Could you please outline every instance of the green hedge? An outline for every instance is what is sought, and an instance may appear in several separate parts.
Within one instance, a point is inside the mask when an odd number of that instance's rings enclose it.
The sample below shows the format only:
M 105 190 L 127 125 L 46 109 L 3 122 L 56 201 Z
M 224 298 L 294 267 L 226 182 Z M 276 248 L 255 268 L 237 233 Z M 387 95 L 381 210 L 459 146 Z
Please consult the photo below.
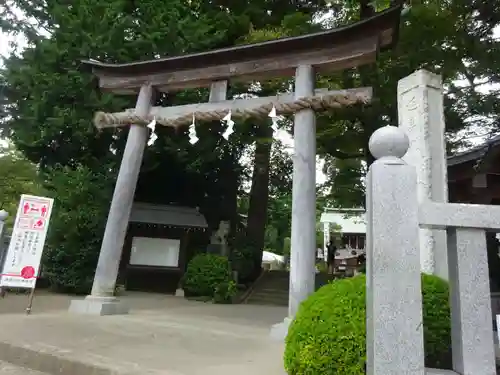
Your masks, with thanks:
M 360 275 L 353 278 L 348 278 L 336 281 L 324 286 L 306 300 L 300 307 L 296 317 L 290 327 L 286 342 L 284 362 L 289 375 L 358 375 L 365 374 L 364 366 L 366 358 L 366 345 L 365 341 L 366 329 L 365 322 L 366 312 L 365 297 L 366 275 Z M 445 281 L 434 276 L 422 275 L 423 315 L 424 336 L 426 357 L 426 366 L 430 367 L 448 369 L 451 365 L 450 349 L 451 345 L 450 330 L 450 318 L 448 286 Z
M 236 286 L 232 278 L 232 274 L 230 264 L 227 257 L 211 254 L 198 254 L 190 261 L 183 279 L 183 286 L 186 297 L 209 297 L 218 303 L 225 303 L 230 302 L 236 291 Z

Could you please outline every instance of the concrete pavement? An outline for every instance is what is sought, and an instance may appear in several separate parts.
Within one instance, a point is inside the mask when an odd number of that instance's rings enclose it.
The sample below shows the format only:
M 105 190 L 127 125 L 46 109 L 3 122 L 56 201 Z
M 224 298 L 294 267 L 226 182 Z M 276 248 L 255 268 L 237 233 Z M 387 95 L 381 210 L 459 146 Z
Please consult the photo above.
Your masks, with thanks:
M 8 362 L 0 361 L 0 375 L 48 375 L 34 370 L 33 370 L 22 367 L 16 366 L 9 363 Z
M 269 329 L 271 325 L 282 320 L 287 308 L 272 306 L 231 305 L 216 305 L 186 300 L 176 297 L 146 294 L 133 294 L 124 298 L 130 303 L 131 311 L 130 315 L 101 317 L 69 315 L 66 311 L 70 297 L 40 293 L 35 300 L 32 316 L 22 314 L 26 297 L 10 295 L 0 301 L 0 352 L 0 360 L 6 360 L 14 364 L 53 374 L 84 375 L 94 374 L 163 375 L 253 375 L 257 373 L 283 375 L 283 344 L 269 340 Z

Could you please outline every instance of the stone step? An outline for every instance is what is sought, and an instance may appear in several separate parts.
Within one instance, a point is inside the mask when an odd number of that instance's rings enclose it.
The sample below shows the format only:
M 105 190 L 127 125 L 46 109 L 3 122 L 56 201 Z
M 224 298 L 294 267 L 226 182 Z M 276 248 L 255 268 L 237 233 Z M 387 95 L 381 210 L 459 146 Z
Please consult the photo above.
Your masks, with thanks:
M 288 295 L 288 288 L 284 289 L 285 288 L 275 288 L 272 286 L 265 285 L 260 288 L 254 289 L 254 293 L 274 294 L 284 294 Z
M 253 305 L 274 306 L 288 306 L 288 300 L 282 300 L 268 299 L 270 300 L 257 298 L 254 298 L 247 300 L 247 304 Z
M 270 288 L 283 289 L 287 289 L 287 291 L 290 284 L 288 281 L 278 281 L 280 282 L 273 280 L 261 280 L 257 286 L 256 284 L 256 288 L 266 287 Z
M 250 296 L 246 303 L 252 304 L 273 305 L 284 306 L 288 306 L 288 293 L 282 294 L 272 294 L 258 293 Z
M 282 287 L 288 288 L 289 284 L 289 280 L 281 280 L 279 279 L 271 280 L 263 278 L 259 283 L 259 285 L 276 285 Z
M 265 278 L 270 279 L 283 279 L 288 280 L 289 278 L 289 273 L 287 272 L 282 272 L 270 271 L 272 272 L 267 272 L 264 276 Z
M 246 302 L 247 304 L 263 305 L 286 306 L 288 305 L 289 275 L 289 273 L 285 271 L 271 271 L 265 273 L 262 278 L 258 281 Z
M 263 293 L 255 293 L 251 295 L 249 299 L 256 298 L 271 300 L 274 299 L 288 300 L 288 293 L 267 293 L 261 292 Z
M 274 291 L 260 290 L 262 291 L 254 292 L 250 297 L 250 298 L 255 297 L 259 297 L 271 299 L 274 298 L 288 299 L 288 292 L 278 291 Z
M 280 284 L 287 285 L 291 282 L 290 281 L 288 278 L 274 277 L 268 277 L 264 276 L 260 281 L 262 282 Z
M 275 284 L 271 283 L 265 283 L 255 286 L 254 289 L 256 291 L 265 290 L 269 289 L 270 290 L 280 290 L 280 291 L 288 293 L 289 288 L 288 284 L 284 285 Z
M 287 275 L 277 275 L 267 274 L 264 276 L 266 279 L 273 280 L 289 280 L 289 276 Z
M 263 294 L 264 295 L 274 295 L 278 296 L 283 295 L 289 296 L 287 295 L 289 294 L 287 290 L 279 289 L 262 289 L 258 290 L 254 290 L 252 294 L 255 295 Z

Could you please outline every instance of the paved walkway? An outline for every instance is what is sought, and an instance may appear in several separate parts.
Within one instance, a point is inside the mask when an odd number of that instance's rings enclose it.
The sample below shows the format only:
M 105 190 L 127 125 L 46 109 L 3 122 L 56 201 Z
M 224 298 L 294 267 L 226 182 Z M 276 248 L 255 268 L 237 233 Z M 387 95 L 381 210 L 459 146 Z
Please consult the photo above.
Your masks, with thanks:
M 43 373 L 23 367 L 13 365 L 9 363 L 2 361 L 0 361 L 0 375 L 48 375 Z
M 18 357 L 16 350 L 24 349 L 60 359 L 58 369 L 44 359 L 35 361 L 37 365 L 30 363 L 30 367 L 47 372 L 76 375 L 89 375 L 90 366 L 95 368 L 93 373 L 106 374 L 115 374 L 222 375 L 253 375 L 257 374 L 284 375 L 282 356 L 283 344 L 269 340 L 269 327 L 282 320 L 286 313 L 286 308 L 267 306 L 235 305 L 217 305 L 185 300 L 181 298 L 161 295 L 135 294 L 125 297 L 132 309 L 130 315 L 100 317 L 71 315 L 66 312 L 70 297 L 43 293 L 35 298 L 32 316 L 23 315 L 27 296 L 9 295 L 0 302 L 0 361 L 7 355 Z M 95 372 L 97 367 L 109 372 Z M 73 366 L 78 361 L 82 366 Z

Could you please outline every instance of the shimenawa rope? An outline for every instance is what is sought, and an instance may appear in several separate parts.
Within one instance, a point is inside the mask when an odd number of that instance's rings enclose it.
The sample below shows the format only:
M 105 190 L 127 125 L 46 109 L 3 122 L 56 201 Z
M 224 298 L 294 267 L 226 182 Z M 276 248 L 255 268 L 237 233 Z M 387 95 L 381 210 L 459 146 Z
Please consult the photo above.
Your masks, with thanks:
M 264 117 L 268 115 L 274 103 L 278 115 L 285 115 L 292 114 L 303 109 L 311 109 L 318 111 L 352 105 L 356 103 L 367 103 L 371 97 L 357 93 L 344 93 L 346 92 L 327 95 L 320 95 L 298 99 L 289 103 L 275 103 L 271 102 L 256 108 L 241 110 L 232 110 L 232 118 Z M 146 125 L 152 121 L 154 117 L 157 123 L 166 126 L 176 127 L 192 124 L 193 112 L 176 118 L 164 118 L 150 114 L 146 116 L 139 116 L 133 111 L 127 111 L 125 112 L 114 113 L 96 112 L 94 119 L 94 124 L 97 128 L 116 127 L 125 126 L 131 124 Z M 230 108 L 225 109 L 202 112 L 194 112 L 195 119 L 200 122 L 221 120 L 228 112 Z

